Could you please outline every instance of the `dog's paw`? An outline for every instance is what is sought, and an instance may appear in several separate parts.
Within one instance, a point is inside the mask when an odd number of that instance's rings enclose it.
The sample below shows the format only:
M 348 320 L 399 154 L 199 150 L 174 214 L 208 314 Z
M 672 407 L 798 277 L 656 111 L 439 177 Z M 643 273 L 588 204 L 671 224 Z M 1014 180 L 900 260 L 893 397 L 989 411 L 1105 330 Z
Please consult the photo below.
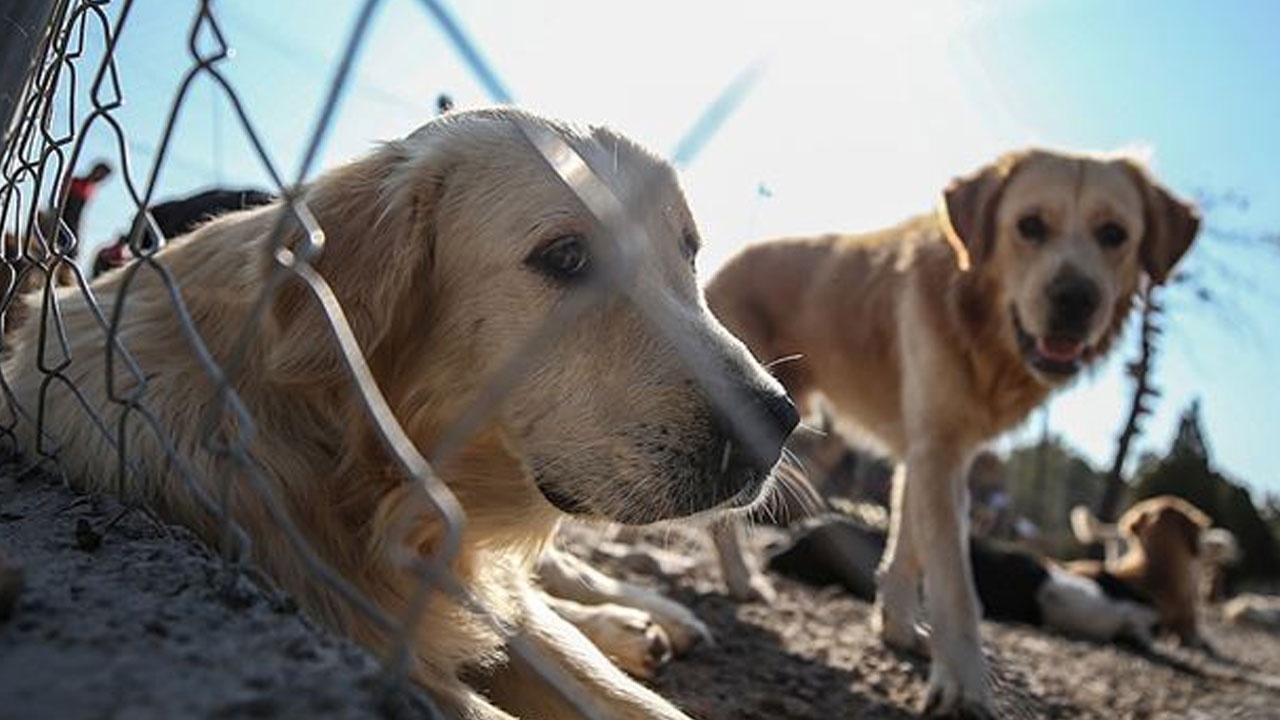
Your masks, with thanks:
M 952 672 L 945 663 L 933 662 L 931 668 L 928 688 L 920 713 L 930 717 L 955 718 L 959 720 L 995 720 L 996 716 L 985 681 L 985 663 L 979 663 L 977 667 L 963 668 L 961 673 Z
M 673 644 L 666 631 L 649 613 L 631 608 L 615 605 L 604 605 L 596 607 L 597 613 L 583 629 L 600 650 L 624 671 L 634 677 L 644 680 L 652 679 L 657 671 L 671 660 L 673 653 Z
M 872 611 L 872 629 L 879 637 L 884 645 L 892 649 L 925 658 L 930 657 L 929 640 L 927 633 L 906 613 L 891 610 L 878 601 Z
M 740 602 L 760 602 L 766 604 L 773 604 L 777 597 L 777 592 L 768 577 L 761 573 L 753 573 L 745 578 L 735 580 L 728 580 L 727 584 L 730 596 Z
M 692 611 L 681 605 L 673 602 L 660 608 L 649 608 L 650 615 L 664 630 L 671 643 L 671 648 L 675 655 L 683 655 L 699 643 L 715 644 L 709 627 L 696 617 Z

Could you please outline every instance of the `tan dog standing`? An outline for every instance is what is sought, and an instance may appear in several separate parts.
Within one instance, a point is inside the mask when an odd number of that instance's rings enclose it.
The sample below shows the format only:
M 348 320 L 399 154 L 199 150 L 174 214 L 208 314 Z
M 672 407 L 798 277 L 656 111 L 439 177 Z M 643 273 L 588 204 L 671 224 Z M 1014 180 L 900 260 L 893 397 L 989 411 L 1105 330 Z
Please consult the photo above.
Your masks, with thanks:
M 1129 159 L 1031 150 L 1008 155 L 947 187 L 940 213 L 917 217 L 897 227 L 861 236 L 834 235 L 774 241 L 751 247 L 729 261 L 706 289 L 713 312 L 765 363 L 799 354 L 798 360 L 777 363 L 774 372 L 800 404 L 819 391 L 831 402 L 847 428 L 899 460 L 889 540 L 880 576 L 877 621 L 886 643 L 930 651 L 933 659 L 925 708 L 934 711 L 990 715 L 991 703 L 979 635 L 980 610 L 972 582 L 968 553 L 966 467 L 979 446 L 1019 423 L 1052 392 L 1106 353 L 1122 326 L 1145 276 L 1163 283 L 1198 231 L 1198 216 Z M 730 540 L 721 544 L 727 577 L 755 581 Z M 928 600 L 930 633 L 926 640 L 917 628 L 920 579 Z
M 473 432 L 452 436 L 456 447 L 434 468 L 467 515 L 451 575 L 489 611 L 583 688 L 591 702 L 612 718 L 682 720 L 686 715 L 621 672 L 571 624 L 553 612 L 531 583 L 531 568 L 565 513 L 639 524 L 749 503 L 759 495 L 798 416 L 781 389 L 707 310 L 692 269 L 700 238 L 672 169 L 656 156 L 608 128 L 570 126 L 509 108 L 449 114 L 311 182 L 301 197 L 324 232 L 325 249 L 314 264 L 342 305 L 374 378 L 411 443 L 430 456 L 509 361 L 522 356 L 529 364 Z M 157 254 L 213 361 L 225 366 L 252 328 L 232 385 L 254 427 L 226 409 L 176 310 L 165 278 L 146 265 L 106 274 L 91 287 L 102 308 L 123 307 L 111 365 L 104 324 L 76 288 L 56 291 L 69 355 L 51 347 L 52 379 L 39 367 L 41 322 L 26 322 L 15 333 L 2 369 L 21 447 L 34 458 L 39 430 L 77 487 L 141 499 L 215 543 L 223 536 L 217 497 L 251 539 L 252 560 L 295 596 L 310 615 L 385 656 L 400 639 L 319 579 L 290 544 L 264 495 L 275 497 L 317 555 L 390 619 L 407 617 L 419 584 L 403 557 L 438 556 L 449 530 L 385 450 L 315 299 L 294 279 L 281 288 L 255 325 L 255 307 L 273 269 L 273 231 L 283 223 L 290 249 L 304 244 L 307 228 L 286 204 L 219 217 Z M 519 656 L 506 653 L 507 637 L 470 610 L 432 591 L 410 643 L 410 671 L 452 719 L 578 718 Z M 566 184 L 560 162 L 588 197 L 613 199 L 607 224 Z M 564 307 L 579 307 L 551 341 L 525 346 Z M 242 432 L 251 462 L 240 463 L 218 445 Z M 116 439 L 125 439 L 129 466 L 118 462 Z M 190 485 L 172 455 L 192 469 Z

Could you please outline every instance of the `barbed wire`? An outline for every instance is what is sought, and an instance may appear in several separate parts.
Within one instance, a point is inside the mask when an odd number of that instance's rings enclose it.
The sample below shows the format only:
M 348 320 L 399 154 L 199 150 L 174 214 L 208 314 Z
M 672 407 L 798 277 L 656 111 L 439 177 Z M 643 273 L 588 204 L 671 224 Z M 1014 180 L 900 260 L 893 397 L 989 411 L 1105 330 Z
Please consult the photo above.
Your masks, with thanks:
M 116 49 L 128 41 L 135 0 L 49 0 L 54 10 L 20 94 L 20 103 L 0 156 L 0 231 L 7 237 L 1 263 L 7 271 L 0 308 L 0 333 L 8 321 L 40 322 L 35 367 L 41 378 L 38 406 L 25 406 L 13 392 L 12 378 L 0 376 L 6 411 L 0 422 L 0 438 L 19 451 L 18 424 L 32 423 L 38 440 L 27 461 L 67 478 L 54 432 L 48 432 L 47 399 L 55 388 L 68 392 L 116 455 L 118 491 L 124 494 L 124 477 L 144 471 L 128 442 L 128 426 L 139 421 L 167 456 L 169 470 L 217 525 L 221 551 L 233 573 L 247 571 L 254 537 L 235 520 L 230 498 L 240 485 L 253 491 L 314 582 L 328 587 L 394 641 L 386 664 L 389 687 L 397 688 L 409 678 L 419 626 L 429 598 L 436 593 L 474 613 L 507 640 L 507 647 L 586 718 L 607 717 L 606 710 L 516 628 L 506 627 L 454 574 L 450 566 L 461 550 L 466 517 L 457 499 L 434 472 L 486 423 L 507 394 L 586 309 L 601 301 L 620 298 L 633 304 L 659 335 L 677 349 L 694 381 L 745 441 L 767 437 L 759 412 L 717 380 L 715 362 L 629 288 L 637 251 L 650 245 L 643 226 L 565 140 L 530 124 L 518 123 L 520 134 L 605 229 L 610 239 L 602 257 L 609 282 L 568 296 L 495 372 L 432 449 L 415 447 L 378 385 L 338 297 L 314 263 L 324 253 L 324 231 L 303 194 L 381 0 L 364 0 L 334 61 L 334 71 L 294 173 L 287 176 L 274 162 L 239 93 L 223 72 L 231 46 L 211 0 L 193 0 L 186 50 L 188 64 L 172 98 L 158 138 L 133 138 L 114 114 L 124 103 L 126 83 L 116 62 Z M 392 617 L 331 566 L 311 545 L 249 449 L 258 433 L 254 414 L 236 389 L 251 343 L 265 320 L 272 299 L 286 282 L 302 287 L 323 318 L 329 342 L 338 349 L 346 381 L 413 497 L 436 517 L 446 531 L 436 551 L 407 560 L 417 582 L 404 616 Z M 220 361 L 207 345 L 184 299 L 183 287 L 158 254 L 168 240 L 151 212 L 163 167 L 179 159 L 172 146 L 178 119 L 196 79 L 209 81 L 224 101 L 284 208 L 271 236 L 272 264 L 229 356 Z M 200 416 L 201 451 L 225 461 L 226 477 L 202 477 L 199 464 L 184 452 L 147 399 L 151 381 L 122 331 L 131 309 L 127 299 L 144 276 L 159 283 L 185 343 L 214 390 Z M 102 301 L 76 262 L 80 239 L 63 219 L 68 200 L 65 181 L 78 166 L 89 132 L 97 127 L 108 131 L 126 193 L 139 216 L 126 240 L 134 259 L 122 271 L 114 297 Z M 73 347 L 58 295 L 78 293 L 105 339 L 105 392 L 112 412 L 93 403 L 71 371 Z M 23 293 L 40 293 L 39 317 L 19 318 Z M 149 164 L 136 166 L 129 151 L 137 147 L 151 148 Z M 640 197 L 651 197 L 664 177 L 644 178 Z M 103 44 L 101 59 L 86 51 L 91 40 Z

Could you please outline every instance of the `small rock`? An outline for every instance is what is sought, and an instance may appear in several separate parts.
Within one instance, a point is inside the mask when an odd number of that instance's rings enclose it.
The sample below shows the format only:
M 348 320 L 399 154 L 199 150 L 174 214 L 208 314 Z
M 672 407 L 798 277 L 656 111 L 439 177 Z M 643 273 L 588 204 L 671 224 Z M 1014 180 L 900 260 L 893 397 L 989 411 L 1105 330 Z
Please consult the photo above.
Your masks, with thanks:
M 100 548 L 103 540 L 102 535 L 95 530 L 86 518 L 79 518 L 76 523 L 75 530 L 75 541 L 76 547 L 85 552 L 93 553 Z

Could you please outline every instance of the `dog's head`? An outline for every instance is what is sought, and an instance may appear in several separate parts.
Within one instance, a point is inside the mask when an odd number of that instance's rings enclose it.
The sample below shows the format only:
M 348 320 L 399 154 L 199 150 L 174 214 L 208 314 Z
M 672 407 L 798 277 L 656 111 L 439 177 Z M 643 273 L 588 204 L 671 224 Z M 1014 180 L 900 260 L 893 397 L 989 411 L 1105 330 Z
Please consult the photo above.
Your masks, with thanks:
M 1211 521 L 1205 513 L 1187 501 L 1174 496 L 1166 495 L 1146 499 L 1134 504 L 1122 515 L 1117 524 L 1120 531 L 1131 546 L 1140 544 L 1149 557 L 1176 555 L 1184 557 L 1192 557 L 1200 555 L 1203 544 L 1203 535 L 1211 526 Z
M 549 503 L 568 513 L 641 524 L 756 499 L 798 417 L 781 387 L 709 313 L 694 276 L 700 236 L 671 166 L 609 129 L 572 127 L 510 108 L 449 114 L 316 182 L 306 197 L 328 237 L 317 267 L 332 285 L 382 386 L 414 440 L 436 456 L 479 432 L 498 439 Z M 293 337 L 281 339 L 275 368 L 303 382 L 339 368 L 339 358 L 302 336 L 315 330 L 287 317 Z M 494 486 L 492 503 L 520 495 Z
M 996 280 L 999 312 L 1007 314 L 1005 338 L 1040 381 L 1054 386 L 1069 378 L 1099 354 L 1121 325 L 1144 272 L 1154 284 L 1165 281 L 1198 232 L 1199 220 L 1196 210 L 1153 180 L 1145 169 L 1129 158 L 1058 154 L 1040 149 L 1007 155 L 973 174 L 955 180 L 944 192 L 943 213 L 948 236 L 960 256 L 961 264 Z

